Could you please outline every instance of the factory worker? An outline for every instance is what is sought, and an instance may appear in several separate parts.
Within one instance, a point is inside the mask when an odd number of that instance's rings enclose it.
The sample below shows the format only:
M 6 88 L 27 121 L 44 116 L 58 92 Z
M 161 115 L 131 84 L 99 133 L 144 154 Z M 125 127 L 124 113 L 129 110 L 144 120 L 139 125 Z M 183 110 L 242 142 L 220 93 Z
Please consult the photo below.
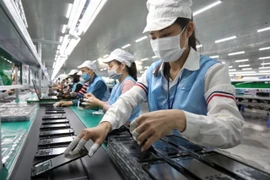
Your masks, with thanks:
M 72 69 L 68 75 L 71 77 L 73 83 L 72 84 L 71 92 L 75 93 L 80 91 L 84 84 L 84 83 L 80 81 L 80 75 L 78 75 L 79 71 L 78 69 Z
M 120 96 L 122 94 L 126 92 L 132 88 L 136 83 L 137 79 L 137 70 L 134 56 L 128 52 L 121 49 L 115 49 L 110 55 L 110 56 L 103 62 L 108 64 L 108 70 L 109 78 L 111 78 L 120 81 L 113 88 L 109 99 L 107 102 L 97 99 L 94 95 L 90 94 L 86 94 L 85 97 L 89 99 L 88 104 L 89 102 L 89 106 L 103 108 L 106 112 L 112 104 L 116 102 L 116 101 Z M 139 116 L 140 108 L 140 106 L 137 106 L 133 111 L 131 115 L 128 119 L 131 121 L 135 118 Z
M 89 60 L 87 60 L 79 66 L 77 67 L 81 69 L 82 75 L 82 80 L 86 82 L 83 83 L 85 83 L 82 89 L 86 93 L 90 93 L 100 100 L 105 101 L 107 101 L 108 100 L 110 95 L 108 86 L 106 84 L 102 78 L 98 76 L 97 76 L 95 72 L 96 68 L 95 64 Z M 66 106 L 77 105 L 78 101 L 78 99 L 71 101 L 60 101 L 60 102 L 55 105 L 57 106 Z M 84 95 L 80 96 L 83 97 L 83 96 Z M 85 87 L 85 91 L 84 89 Z
M 143 32 L 149 33 L 151 46 L 153 51 L 160 59 L 153 63 L 142 76 L 141 80 L 129 91 L 121 96 L 117 100 L 106 113 L 98 126 L 83 130 L 79 136 L 72 142 L 66 150 L 64 154 L 76 154 L 89 139 L 93 140 L 94 144 L 89 151 L 89 155 L 92 155 L 102 143 L 109 132 L 119 127 L 125 123 L 135 107 L 145 101 L 148 101 L 149 112 L 142 115 L 136 119 L 131 124 L 131 132 L 135 137 L 138 144 L 142 145 L 142 151 L 147 150 L 155 141 L 168 134 L 173 133 L 180 134 L 186 137 L 191 141 L 198 144 L 209 147 L 230 148 L 239 144 L 241 137 L 241 131 L 243 124 L 243 119 L 237 108 L 235 98 L 235 89 L 231 84 L 228 70 L 228 66 L 206 56 L 200 55 L 196 50 L 195 25 L 190 8 L 192 4 L 192 0 L 147 0 L 147 7 L 148 9 L 147 24 Z

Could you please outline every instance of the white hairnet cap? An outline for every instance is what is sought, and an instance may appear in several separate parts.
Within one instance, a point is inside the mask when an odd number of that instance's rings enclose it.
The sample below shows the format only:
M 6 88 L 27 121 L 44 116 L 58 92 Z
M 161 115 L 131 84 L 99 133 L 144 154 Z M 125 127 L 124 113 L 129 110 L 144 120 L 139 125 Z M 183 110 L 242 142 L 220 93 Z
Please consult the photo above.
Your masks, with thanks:
M 79 72 L 79 70 L 77 69 L 72 69 L 68 75 L 74 75 L 74 74 Z
M 186 18 L 191 19 L 192 17 L 192 12 L 190 8 L 192 4 L 192 0 L 148 0 L 146 4 L 148 9 L 147 24 L 143 32 L 143 33 L 151 31 L 158 31 L 163 29 L 171 25 L 175 22 L 177 18 Z
M 116 49 L 112 52 L 111 53 L 107 59 L 102 62 L 107 63 L 111 61 L 116 60 L 125 64 L 129 67 L 131 66 L 131 65 L 135 60 L 134 56 L 128 52 L 124 50 L 120 49 Z
M 82 75 L 82 71 L 80 71 L 76 74 L 78 75 Z
M 88 60 L 84 61 L 80 66 L 77 67 L 79 68 L 88 67 L 86 68 L 91 69 L 95 71 L 96 70 L 96 66 L 92 61 Z
M 67 74 L 62 74 L 58 77 L 60 78 L 60 82 L 61 82 L 65 79 L 69 77 L 68 76 Z

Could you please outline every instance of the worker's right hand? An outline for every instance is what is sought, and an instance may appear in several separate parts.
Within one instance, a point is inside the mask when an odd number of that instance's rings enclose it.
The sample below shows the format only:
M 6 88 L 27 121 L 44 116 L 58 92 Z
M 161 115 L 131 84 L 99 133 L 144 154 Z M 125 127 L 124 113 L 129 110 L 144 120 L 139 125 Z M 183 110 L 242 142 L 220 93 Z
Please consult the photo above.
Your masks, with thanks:
M 73 105 L 73 102 L 71 101 L 61 101 L 59 102 L 54 104 L 55 107 L 62 107 L 69 106 Z
M 90 157 L 94 155 L 94 154 L 98 149 L 105 139 L 111 128 L 111 124 L 108 122 L 104 122 L 93 128 L 84 129 L 79 136 L 78 136 L 71 142 L 67 148 L 64 153 L 66 155 L 71 154 L 69 155 L 74 155 L 80 152 L 80 151 L 84 146 L 88 140 L 92 139 L 94 143 L 89 150 L 89 152 L 88 154 Z

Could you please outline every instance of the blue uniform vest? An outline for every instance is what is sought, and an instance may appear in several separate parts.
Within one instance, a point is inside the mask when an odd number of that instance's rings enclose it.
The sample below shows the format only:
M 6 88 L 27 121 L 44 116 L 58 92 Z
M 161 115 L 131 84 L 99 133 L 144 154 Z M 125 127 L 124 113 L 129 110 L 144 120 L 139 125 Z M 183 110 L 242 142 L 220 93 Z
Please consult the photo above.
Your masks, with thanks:
M 109 88 L 108 87 L 102 78 L 98 76 L 96 76 L 92 83 L 88 85 L 90 86 L 87 87 L 87 93 L 90 93 L 94 91 L 94 88 L 96 84 L 98 81 L 102 81 L 104 82 L 106 86 L 106 90 L 104 94 L 102 99 L 99 100 L 104 101 L 108 101 L 108 100 L 110 96 Z
M 121 96 L 122 88 L 123 85 L 126 80 L 131 80 L 135 82 L 136 82 L 131 76 L 127 76 L 122 82 L 121 84 L 118 83 L 113 87 L 110 98 L 108 102 L 108 103 L 110 106 L 117 101 L 117 99 Z M 129 119 L 129 121 L 131 121 L 135 119 L 135 118 L 139 116 L 141 106 L 139 106 L 141 105 L 137 106 L 135 110 L 132 113 Z
M 193 113 L 200 115 L 207 115 L 207 106 L 206 101 L 204 95 L 204 78 L 206 73 L 210 67 L 219 62 L 215 60 L 205 56 L 200 55 L 200 68 L 195 71 L 191 71 L 184 69 L 180 80 L 176 88 L 176 85 L 171 88 L 169 93 L 170 97 L 169 101 L 174 102 L 171 109 L 178 109 Z M 161 74 L 161 72 L 158 73 L 157 77 L 154 76 L 153 72 L 163 61 L 157 61 L 151 65 L 147 72 L 148 92 L 148 100 L 149 112 L 164 109 L 168 109 L 168 98 L 167 93 L 164 89 L 162 83 L 162 78 L 165 78 Z

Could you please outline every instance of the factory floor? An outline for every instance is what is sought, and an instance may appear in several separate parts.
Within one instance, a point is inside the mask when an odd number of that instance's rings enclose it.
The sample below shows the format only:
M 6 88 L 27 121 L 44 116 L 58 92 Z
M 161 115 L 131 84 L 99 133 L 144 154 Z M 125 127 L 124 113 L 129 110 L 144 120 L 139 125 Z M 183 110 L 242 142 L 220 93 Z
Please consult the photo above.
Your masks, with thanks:
M 222 153 L 237 159 L 250 165 L 266 172 L 270 172 L 270 128 L 267 128 L 267 118 L 259 119 L 261 118 L 251 117 L 244 117 L 245 121 L 245 123 L 243 127 L 242 139 L 241 144 L 233 148 L 224 150 L 220 150 L 218 151 Z M 143 103 L 142 106 L 141 110 L 141 114 L 147 112 L 148 112 L 148 110 L 147 103 Z

